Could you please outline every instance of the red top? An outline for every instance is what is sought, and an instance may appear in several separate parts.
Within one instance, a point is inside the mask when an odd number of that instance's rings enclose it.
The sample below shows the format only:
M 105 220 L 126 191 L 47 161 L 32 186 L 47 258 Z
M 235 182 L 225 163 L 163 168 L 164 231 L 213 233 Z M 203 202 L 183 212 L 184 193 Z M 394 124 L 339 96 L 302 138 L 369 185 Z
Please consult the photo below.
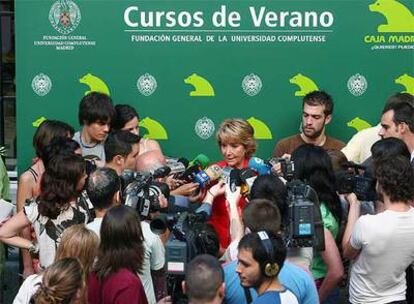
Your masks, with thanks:
M 227 206 L 226 200 L 224 195 L 220 195 L 215 198 L 213 202 L 212 209 L 212 214 L 209 221 L 215 229 L 218 235 L 221 247 L 225 250 L 229 245 L 231 241 L 230 234 L 230 223 L 229 212 Z M 238 204 L 240 213 L 242 211 L 247 202 L 246 201 L 245 196 L 242 196 Z M 221 161 L 215 164 L 222 168 L 229 167 L 225 161 Z M 249 159 L 245 159 L 242 165 L 242 169 L 247 168 L 248 166 Z
M 90 273 L 88 280 L 88 303 L 93 304 L 122 304 L 126 303 L 133 304 L 147 304 L 147 298 L 141 281 L 138 276 L 127 269 L 124 268 L 106 278 L 103 283 L 98 281 L 95 273 Z

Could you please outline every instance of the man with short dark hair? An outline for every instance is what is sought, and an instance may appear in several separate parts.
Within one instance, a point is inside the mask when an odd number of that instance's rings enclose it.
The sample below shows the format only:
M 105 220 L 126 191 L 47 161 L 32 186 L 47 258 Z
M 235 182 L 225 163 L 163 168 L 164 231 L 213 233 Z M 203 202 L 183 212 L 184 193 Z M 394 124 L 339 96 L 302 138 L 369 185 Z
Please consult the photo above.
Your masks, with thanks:
M 224 274 L 220 263 L 216 258 L 208 254 L 197 255 L 186 267 L 185 276 L 185 281 L 182 282 L 182 286 L 184 293 L 188 295 L 189 303 L 194 304 L 218 304 L 223 302 L 225 286 L 224 281 Z
M 375 215 L 365 215 L 360 217 L 360 203 L 353 193 L 346 196 L 350 205 L 347 225 L 345 231 L 342 242 L 344 256 L 354 261 L 350 277 L 350 303 L 405 303 L 405 293 L 406 289 L 405 270 L 414 260 L 414 210 L 410 204 L 414 198 L 414 172 L 407 158 L 401 155 L 385 158 L 375 161 L 375 175 L 377 179 L 377 192 L 385 207 L 385 211 Z
M 276 145 L 273 151 L 273 156 L 280 157 L 286 154 L 290 155 L 295 149 L 303 144 L 308 143 L 323 147 L 326 150 L 339 150 L 345 146 L 343 142 L 325 134 L 325 126 L 331 122 L 334 106 L 332 97 L 324 91 L 314 91 L 307 94 L 303 99 L 303 109 L 301 133 L 280 140 Z
M 118 130 L 110 132 L 106 140 L 104 146 L 106 157 L 106 167 L 114 169 L 120 176 L 125 169 L 135 170 L 136 163 L 139 152 L 139 146 L 140 136 L 127 131 Z
M 384 108 L 381 119 L 381 128 L 378 134 L 383 138 L 392 137 L 398 138 L 404 141 L 408 148 L 411 154 L 411 161 L 413 161 L 414 155 L 414 96 L 407 94 L 397 94 L 393 96 L 393 101 L 388 103 Z
M 115 170 L 108 168 L 98 168 L 90 174 L 86 188 L 88 196 L 94 208 L 96 218 L 86 226 L 93 231 L 100 237 L 100 229 L 102 222 L 102 220 L 108 209 L 113 206 L 121 203 L 120 192 L 120 179 Z
M 299 303 L 297 298 L 294 293 L 281 284 L 278 278 L 281 269 L 282 269 L 286 256 L 286 248 L 282 239 L 278 236 L 266 231 L 259 231 L 259 232 L 247 234 L 240 241 L 239 245 L 238 264 L 236 270 L 240 278 L 241 285 L 245 288 L 249 288 L 253 287 L 259 296 L 253 302 L 253 304 L 265 304 L 269 303 L 292 304 Z
M 273 234 L 278 234 L 281 226 L 281 220 L 279 211 L 274 203 L 265 199 L 252 199 L 243 211 L 243 222 L 246 235 L 258 232 L 265 229 Z M 311 304 L 318 303 L 319 299 L 315 284 L 309 273 L 307 273 L 301 268 L 288 261 L 286 261 L 279 275 L 279 278 L 283 285 L 290 289 L 302 304 Z M 238 263 L 236 259 L 224 266 L 226 290 L 225 295 L 225 300 L 227 304 L 240 304 L 249 303 L 247 296 L 254 300 L 257 296 L 257 292 L 252 288 L 244 290 L 240 285 L 240 280 L 235 271 Z M 231 243 L 230 247 L 238 246 L 240 243 L 237 241 Z M 232 255 L 237 255 L 237 252 L 233 252 Z
M 78 117 L 79 123 L 82 127 L 81 131 L 75 133 L 73 139 L 79 143 L 82 151 L 82 155 L 86 158 L 103 161 L 105 161 L 105 153 L 103 144 L 110 130 L 112 120 L 115 115 L 115 111 L 113 107 L 111 98 L 105 94 L 96 92 L 92 92 L 83 97 L 79 105 Z

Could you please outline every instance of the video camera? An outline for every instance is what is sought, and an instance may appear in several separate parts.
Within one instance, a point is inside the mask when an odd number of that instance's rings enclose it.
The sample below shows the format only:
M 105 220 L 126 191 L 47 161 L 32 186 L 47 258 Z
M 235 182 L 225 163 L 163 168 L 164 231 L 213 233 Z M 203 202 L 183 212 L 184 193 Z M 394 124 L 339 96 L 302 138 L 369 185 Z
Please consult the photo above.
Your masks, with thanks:
M 378 197 L 375 189 L 376 183 L 376 179 L 366 174 L 366 167 L 350 162 L 343 165 L 343 168 L 335 172 L 336 180 L 336 188 L 339 194 L 351 193 L 355 193 L 358 199 L 362 201 L 376 201 Z
M 313 188 L 298 179 L 287 183 L 288 197 L 288 224 L 285 233 L 285 240 L 288 247 L 312 247 L 319 252 L 325 250 L 324 229 L 323 222 L 319 204 L 318 196 Z
M 187 303 L 187 297 L 182 293 L 181 284 L 185 277 L 185 267 L 196 255 L 219 250 L 218 245 L 214 245 L 214 242 L 206 229 L 207 214 L 205 212 L 195 213 L 183 212 L 172 215 L 170 214 L 162 214 L 151 221 L 150 226 L 151 230 L 157 234 L 161 234 L 165 232 L 167 228 L 172 232 L 166 244 L 167 278 L 167 284 L 168 294 L 172 296 L 173 303 Z M 209 250 L 213 245 L 218 247 Z
M 272 166 L 277 165 L 275 164 L 279 163 L 281 167 L 282 177 L 283 177 L 288 181 L 292 180 L 294 177 L 294 170 L 295 170 L 294 166 L 294 162 L 289 159 L 285 158 L 277 157 L 273 157 L 268 160 L 268 161 Z
M 169 189 L 166 184 L 154 181 L 155 178 L 162 177 L 169 173 L 169 170 L 164 167 L 160 167 L 162 168 L 155 170 L 154 174 L 138 172 L 130 170 L 126 170 L 121 174 L 122 194 L 122 200 L 124 204 L 133 208 L 142 219 L 148 219 L 151 213 L 158 211 L 161 209 L 159 198 L 162 193 L 168 200 L 169 194 Z

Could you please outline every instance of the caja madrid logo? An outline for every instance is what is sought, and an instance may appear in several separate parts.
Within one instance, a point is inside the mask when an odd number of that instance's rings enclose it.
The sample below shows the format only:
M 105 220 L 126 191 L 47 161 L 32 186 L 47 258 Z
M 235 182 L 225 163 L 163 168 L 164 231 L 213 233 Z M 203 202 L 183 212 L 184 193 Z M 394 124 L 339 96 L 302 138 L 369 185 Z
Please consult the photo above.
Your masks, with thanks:
M 49 14 L 49 20 L 51 24 L 59 33 L 64 34 L 68 34 L 75 30 L 79 24 L 81 19 L 81 15 L 80 10 L 77 4 L 70 0 L 59 0 L 54 3 L 51 8 Z

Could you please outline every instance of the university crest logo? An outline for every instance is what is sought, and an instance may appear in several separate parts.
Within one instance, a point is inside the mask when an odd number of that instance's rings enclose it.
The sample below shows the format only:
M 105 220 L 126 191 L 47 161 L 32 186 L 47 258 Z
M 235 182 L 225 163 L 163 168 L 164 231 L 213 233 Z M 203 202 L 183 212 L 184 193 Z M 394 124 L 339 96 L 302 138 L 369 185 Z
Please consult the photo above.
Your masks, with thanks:
M 52 82 L 48 75 L 41 73 L 40 73 L 33 78 L 32 83 L 32 88 L 35 93 L 40 96 L 44 96 L 48 94 L 50 91 L 52 87 Z
M 196 121 L 195 127 L 195 131 L 196 133 L 201 139 L 206 140 L 212 136 L 214 132 L 215 128 L 214 124 L 212 120 L 206 117 L 204 117 Z
M 155 91 L 157 87 L 157 82 L 155 78 L 151 75 L 147 73 L 144 73 L 146 74 L 140 76 L 137 81 L 137 87 L 140 93 L 145 96 L 149 96 L 153 94 Z
M 54 29 L 60 33 L 65 35 L 70 33 L 74 31 L 78 26 L 81 20 L 81 15 L 80 10 L 77 4 L 71 0 L 57 0 L 52 6 L 49 13 L 49 20 Z
M 368 82 L 364 76 L 357 73 L 349 78 L 348 83 L 347 81 L 347 86 L 350 93 L 355 96 L 360 96 L 364 94 L 368 86 Z

